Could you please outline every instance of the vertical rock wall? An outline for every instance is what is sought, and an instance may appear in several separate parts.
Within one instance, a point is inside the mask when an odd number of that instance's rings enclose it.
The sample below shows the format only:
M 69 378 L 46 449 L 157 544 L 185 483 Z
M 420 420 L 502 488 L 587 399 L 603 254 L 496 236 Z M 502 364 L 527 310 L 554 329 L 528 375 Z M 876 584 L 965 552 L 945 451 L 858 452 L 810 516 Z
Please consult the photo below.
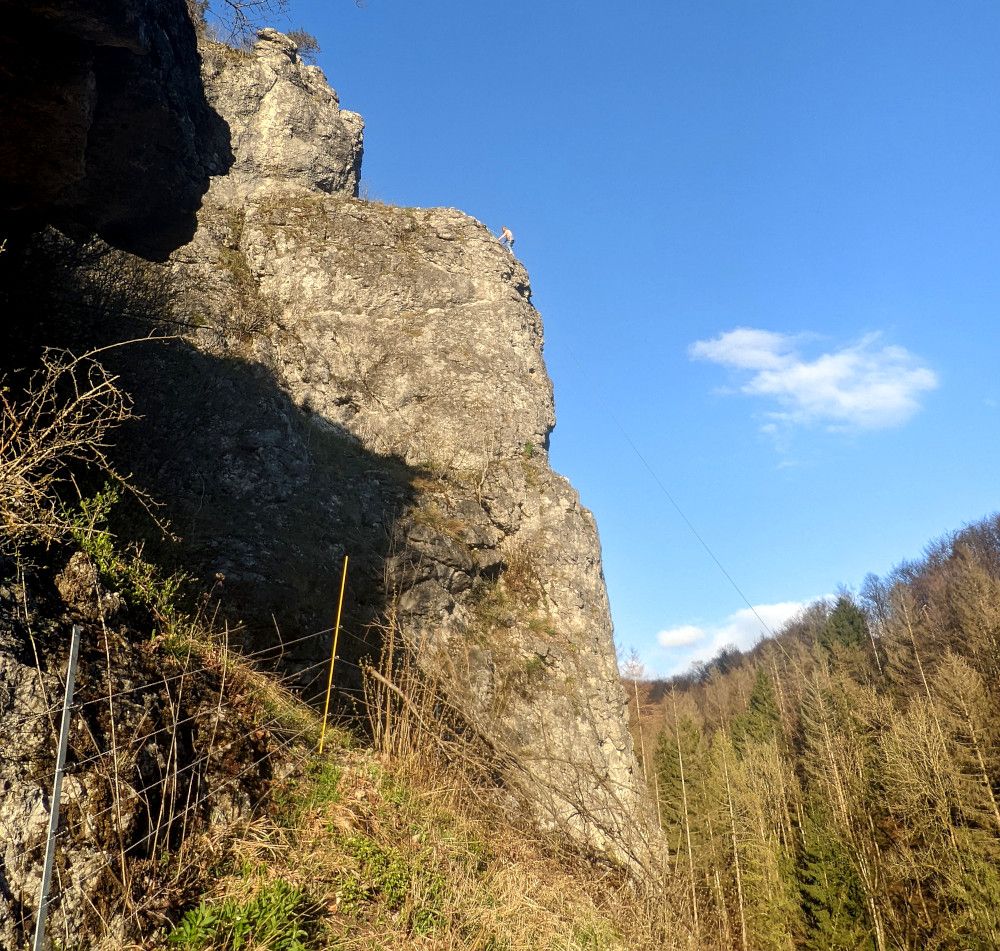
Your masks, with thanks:
M 183 0 L 0 0 L 0 196 L 0 237 L 9 238 L 45 222 L 82 234 L 96 232 L 118 246 L 159 258 L 192 237 L 195 213 L 212 175 L 224 174 L 231 161 L 227 128 L 207 102 L 200 74 L 196 32 Z
M 219 571 L 248 622 L 281 628 L 286 639 L 330 623 L 338 563 L 345 551 L 352 559 L 350 633 L 371 638 L 364 625 L 391 612 L 427 667 L 441 673 L 466 716 L 509 757 L 512 781 L 542 822 L 631 860 L 643 855 L 645 830 L 616 664 L 596 526 L 571 486 L 548 467 L 547 446 L 554 419 L 552 388 L 542 357 L 542 327 L 525 270 L 481 223 L 455 210 L 398 208 L 357 199 L 362 120 L 344 110 L 318 70 L 301 64 L 289 39 L 268 29 L 248 54 L 213 45 L 203 52 L 207 99 L 231 129 L 233 166 L 211 182 L 192 242 L 172 255 L 173 281 L 181 296 L 175 317 L 195 328 L 192 349 L 158 371 L 178 381 L 180 392 L 150 394 L 139 406 L 151 434 L 142 447 L 153 493 L 170 501 L 175 523 L 210 571 Z

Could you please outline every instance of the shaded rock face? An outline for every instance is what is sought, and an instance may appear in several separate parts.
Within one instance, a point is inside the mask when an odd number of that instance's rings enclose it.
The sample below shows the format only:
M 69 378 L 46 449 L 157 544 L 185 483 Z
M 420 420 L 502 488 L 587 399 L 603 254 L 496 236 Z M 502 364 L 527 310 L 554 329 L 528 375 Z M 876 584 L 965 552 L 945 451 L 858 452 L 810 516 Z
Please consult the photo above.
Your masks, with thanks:
M 542 328 L 525 270 L 482 224 L 456 210 L 395 208 L 355 199 L 361 152 L 361 120 L 342 109 L 319 71 L 299 63 L 293 43 L 268 30 L 248 55 L 213 46 L 203 51 L 208 99 L 233 130 L 234 165 L 206 194 L 194 239 L 171 258 L 172 279 L 180 297 L 173 317 L 196 329 L 183 366 L 210 361 L 226 373 L 200 373 L 203 396 L 138 395 L 140 462 L 150 490 L 169 501 L 174 523 L 204 560 L 205 571 L 226 573 L 230 597 L 262 638 L 277 625 L 286 641 L 331 624 L 341 554 L 352 556 L 347 642 L 378 647 L 370 623 L 390 614 L 427 669 L 441 675 L 468 718 L 503 751 L 511 767 L 510 778 L 540 822 L 628 860 L 642 861 L 646 846 L 631 744 L 626 729 L 596 528 L 571 486 L 547 465 L 548 435 L 554 424 L 552 389 L 542 358 Z M 178 450 L 176 405 L 189 400 L 191 444 Z M 322 655 L 309 641 L 301 667 Z
M 0 0 L 0 129 L 0 223 L 6 236 L 47 222 L 79 233 L 97 233 L 116 246 L 159 259 L 192 237 L 195 214 L 212 175 L 223 174 L 231 162 L 228 128 L 206 101 L 200 75 L 196 36 L 184 0 L 114 0 L 98 5 L 86 0 Z

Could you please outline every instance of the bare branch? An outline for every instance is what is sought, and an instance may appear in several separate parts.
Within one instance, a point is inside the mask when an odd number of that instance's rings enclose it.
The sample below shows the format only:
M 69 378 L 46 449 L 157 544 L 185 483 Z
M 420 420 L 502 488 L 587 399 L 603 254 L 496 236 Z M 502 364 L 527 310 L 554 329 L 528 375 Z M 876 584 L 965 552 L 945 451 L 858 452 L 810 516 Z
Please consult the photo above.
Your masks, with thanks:
M 59 490 L 76 467 L 93 467 L 138 495 L 126 476 L 120 474 L 108 457 L 113 430 L 134 417 L 131 399 L 120 388 L 118 378 L 95 359 L 96 350 L 77 356 L 68 351 L 46 349 L 40 367 L 29 378 L 21 393 L 15 396 L 9 376 L 0 379 L 0 551 L 11 554 L 30 541 L 49 543 L 66 537 L 70 533 Z

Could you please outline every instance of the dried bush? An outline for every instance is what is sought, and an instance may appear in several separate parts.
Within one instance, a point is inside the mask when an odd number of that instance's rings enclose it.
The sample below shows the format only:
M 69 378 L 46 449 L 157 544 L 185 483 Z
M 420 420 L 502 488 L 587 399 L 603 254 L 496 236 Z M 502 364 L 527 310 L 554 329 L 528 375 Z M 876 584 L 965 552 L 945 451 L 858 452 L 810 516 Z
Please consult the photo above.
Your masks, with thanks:
M 298 48 L 298 54 L 303 61 L 309 64 L 315 64 L 321 49 L 319 42 L 316 36 L 301 28 L 287 31 L 288 38 L 294 42 Z
M 77 356 L 68 351 L 48 349 L 42 354 L 41 365 L 18 391 L 9 375 L 0 380 L 0 551 L 11 554 L 28 542 L 50 543 L 67 537 L 70 527 L 59 493 L 77 467 L 93 467 L 120 484 L 128 485 L 127 480 L 118 473 L 107 456 L 112 431 L 133 416 L 131 399 L 119 387 L 117 378 L 96 359 L 97 350 Z

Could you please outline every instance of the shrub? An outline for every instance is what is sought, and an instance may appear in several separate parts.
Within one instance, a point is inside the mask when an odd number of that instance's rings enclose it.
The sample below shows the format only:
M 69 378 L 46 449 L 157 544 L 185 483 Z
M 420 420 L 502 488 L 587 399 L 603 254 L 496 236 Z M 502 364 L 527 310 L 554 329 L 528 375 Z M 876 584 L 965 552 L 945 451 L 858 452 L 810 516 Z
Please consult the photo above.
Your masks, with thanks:
M 141 547 L 136 545 L 123 552 L 116 548 L 113 535 L 108 526 L 108 517 L 121 496 L 116 488 L 109 484 L 93 496 L 82 500 L 78 513 L 68 516 L 69 529 L 81 548 L 91 559 L 100 575 L 131 604 L 144 607 L 162 624 L 170 626 L 179 619 L 178 601 L 188 580 L 186 575 L 178 573 L 165 575 L 155 566 L 144 559 Z
M 60 498 L 60 489 L 68 482 L 75 467 L 91 467 L 103 472 L 123 486 L 128 482 L 117 473 L 107 456 L 112 430 L 133 417 L 131 400 L 119 387 L 117 378 L 96 360 L 94 351 L 78 357 L 67 351 L 48 349 L 43 353 L 41 365 L 18 394 L 10 377 L 0 379 L 0 551 L 11 554 L 29 542 L 51 542 L 65 539 L 72 532 Z
M 319 42 L 315 35 L 314 35 L 300 28 L 289 31 L 286 35 L 298 46 L 298 54 L 303 61 L 310 64 L 315 64 L 318 55 L 321 50 Z

